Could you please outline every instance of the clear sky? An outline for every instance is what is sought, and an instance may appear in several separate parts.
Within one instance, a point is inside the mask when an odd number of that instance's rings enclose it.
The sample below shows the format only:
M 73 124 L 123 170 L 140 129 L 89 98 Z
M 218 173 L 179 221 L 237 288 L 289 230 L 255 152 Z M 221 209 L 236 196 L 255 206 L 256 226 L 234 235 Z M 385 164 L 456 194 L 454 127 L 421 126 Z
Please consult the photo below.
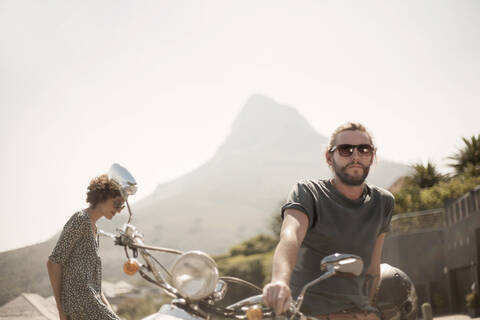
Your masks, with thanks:
M 1 214 L 0 252 L 45 240 L 59 230 L 74 211 L 85 206 L 86 186 L 92 177 L 107 170 L 112 162 L 118 162 L 127 167 L 139 182 L 139 191 L 133 200 L 147 196 L 157 185 L 194 169 L 211 157 L 228 134 L 233 121 L 250 94 L 259 93 L 296 108 L 318 132 L 328 136 L 338 124 L 351 120 L 364 122 L 375 135 L 380 157 L 406 163 L 431 160 L 445 168 L 446 158 L 462 146 L 461 137 L 480 133 L 480 2 L 476 1 L 287 1 L 137 1 L 115 0 L 96 1 L 48 0 L 40 1 L 0 0 L 0 186 Z

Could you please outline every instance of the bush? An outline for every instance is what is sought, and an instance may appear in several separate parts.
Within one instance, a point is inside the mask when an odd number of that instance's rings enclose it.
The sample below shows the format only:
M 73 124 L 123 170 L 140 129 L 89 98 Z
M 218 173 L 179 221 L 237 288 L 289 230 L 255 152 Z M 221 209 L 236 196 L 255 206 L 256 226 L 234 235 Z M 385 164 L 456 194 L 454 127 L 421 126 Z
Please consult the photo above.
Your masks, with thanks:
M 472 292 L 468 294 L 467 293 L 465 300 L 466 298 L 466 306 L 473 309 L 478 308 L 480 307 L 480 301 L 479 297 L 476 292 Z
M 241 255 L 226 257 L 215 257 L 221 276 L 227 276 L 236 277 L 252 283 L 261 288 L 268 282 L 270 281 L 271 275 L 271 269 L 273 250 L 266 253 L 261 253 L 247 256 Z M 229 284 L 229 289 L 225 298 L 222 302 L 223 305 L 227 305 L 253 295 L 261 294 L 259 292 L 241 285 L 233 285 Z
M 270 236 L 264 235 L 258 235 L 235 246 L 230 249 L 230 256 L 237 256 L 242 255 L 247 256 L 256 254 L 261 253 L 265 253 L 270 251 L 274 249 L 278 241 L 278 240 Z
M 473 189 L 480 184 L 480 176 L 467 176 L 461 175 L 439 183 L 429 188 L 421 188 L 413 184 L 406 182 L 399 191 L 394 194 L 396 199 L 394 213 L 402 213 L 411 212 L 444 207 L 446 201 L 458 198 L 462 196 L 469 191 Z

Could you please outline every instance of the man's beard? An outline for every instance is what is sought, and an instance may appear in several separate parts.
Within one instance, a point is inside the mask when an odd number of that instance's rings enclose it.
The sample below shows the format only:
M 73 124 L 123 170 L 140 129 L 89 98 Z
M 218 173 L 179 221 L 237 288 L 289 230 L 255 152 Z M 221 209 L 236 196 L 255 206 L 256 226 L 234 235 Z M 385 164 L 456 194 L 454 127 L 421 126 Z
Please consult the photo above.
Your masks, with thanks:
M 347 167 L 355 163 L 353 163 L 353 162 L 343 167 L 339 167 L 335 162 L 333 162 L 333 166 L 335 173 L 341 182 L 342 181 L 345 185 L 354 186 L 358 186 L 362 184 L 365 180 L 368 175 L 370 166 L 364 166 L 364 165 L 360 163 L 356 163 L 354 164 L 360 165 L 363 169 L 363 175 L 359 177 L 353 177 L 346 172 Z

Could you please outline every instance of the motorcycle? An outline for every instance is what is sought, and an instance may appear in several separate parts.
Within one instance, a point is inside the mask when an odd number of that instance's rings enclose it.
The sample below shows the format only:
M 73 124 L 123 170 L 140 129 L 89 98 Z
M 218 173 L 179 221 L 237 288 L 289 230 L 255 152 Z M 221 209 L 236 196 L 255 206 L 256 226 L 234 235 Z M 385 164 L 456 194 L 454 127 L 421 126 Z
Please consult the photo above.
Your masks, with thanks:
M 263 318 L 275 318 L 273 309 L 262 306 L 262 289 L 256 285 L 236 277 L 220 276 L 216 263 L 208 254 L 197 250 L 185 252 L 172 249 L 153 246 L 144 243 L 144 237 L 131 222 L 133 215 L 127 198 L 137 192 L 137 183 L 128 170 L 117 164 L 113 164 L 108 173 L 110 178 L 118 187 L 125 201 L 129 216 L 128 222 L 114 234 L 99 230 L 101 235 L 113 238 L 115 245 L 124 247 L 127 260 L 124 265 L 124 272 L 129 275 L 138 274 L 147 281 L 159 287 L 172 299 L 171 303 L 163 305 L 157 313 L 148 316 L 142 320 L 208 320 L 214 317 L 243 320 L 259 320 Z M 291 305 L 286 315 L 290 320 L 299 319 L 303 320 L 315 318 L 306 316 L 300 311 L 306 291 L 315 284 L 339 273 L 343 275 L 357 276 L 361 274 L 363 267 L 362 259 L 356 255 L 335 253 L 322 259 L 319 267 L 323 272 L 320 277 L 306 284 L 297 298 Z M 224 307 L 219 302 L 225 297 L 228 287 L 231 283 L 248 287 L 260 293 Z M 170 271 L 166 269 L 155 257 L 151 252 L 163 252 L 178 255 Z

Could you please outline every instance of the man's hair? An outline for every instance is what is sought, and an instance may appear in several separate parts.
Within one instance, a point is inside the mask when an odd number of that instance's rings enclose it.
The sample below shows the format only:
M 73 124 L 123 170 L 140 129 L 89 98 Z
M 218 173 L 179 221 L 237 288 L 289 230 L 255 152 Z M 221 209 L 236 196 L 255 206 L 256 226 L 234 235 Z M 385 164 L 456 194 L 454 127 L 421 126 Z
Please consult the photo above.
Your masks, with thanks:
M 349 122 L 339 126 L 332 134 L 330 138 L 330 140 L 328 144 L 327 149 L 330 153 L 331 149 L 335 146 L 335 141 L 337 136 L 340 132 L 347 131 L 354 131 L 359 130 L 357 131 L 365 132 L 369 138 L 371 144 L 373 145 L 373 140 L 371 135 L 368 131 L 365 126 L 359 123 L 353 122 Z
M 114 198 L 121 195 L 120 191 L 113 181 L 109 179 L 107 174 L 102 174 L 92 179 L 88 187 L 87 196 L 86 200 L 90 205 L 93 208 L 100 203 L 105 201 L 110 198 Z

